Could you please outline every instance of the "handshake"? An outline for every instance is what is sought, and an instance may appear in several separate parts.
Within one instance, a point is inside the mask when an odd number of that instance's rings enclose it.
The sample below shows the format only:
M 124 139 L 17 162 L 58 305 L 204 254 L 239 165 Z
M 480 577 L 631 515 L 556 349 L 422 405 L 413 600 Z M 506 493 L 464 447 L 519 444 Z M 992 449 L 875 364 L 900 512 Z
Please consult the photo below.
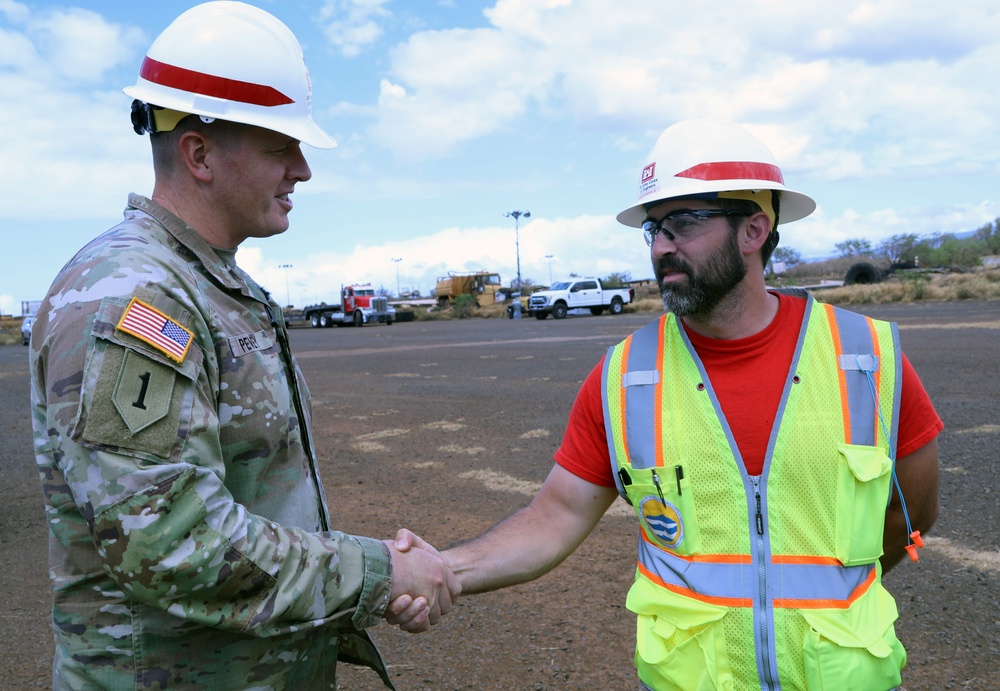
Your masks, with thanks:
M 426 631 L 452 609 L 454 601 L 462 591 L 462 587 L 449 562 L 439 551 L 409 530 L 400 529 L 394 540 L 384 540 L 391 556 L 392 579 L 389 604 L 384 615 L 387 622 L 409 633 L 417 633 Z

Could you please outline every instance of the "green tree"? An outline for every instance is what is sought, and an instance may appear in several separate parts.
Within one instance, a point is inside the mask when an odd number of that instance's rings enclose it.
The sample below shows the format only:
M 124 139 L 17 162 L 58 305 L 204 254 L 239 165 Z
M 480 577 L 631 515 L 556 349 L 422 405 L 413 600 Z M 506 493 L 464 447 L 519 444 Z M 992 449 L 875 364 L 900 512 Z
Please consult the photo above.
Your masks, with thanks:
M 534 290 L 537 283 L 534 279 L 523 277 L 520 286 L 520 291 L 522 295 L 530 295 Z M 512 293 L 514 289 L 512 284 Z
M 475 296 L 468 294 L 462 294 L 455 297 L 451 308 L 454 316 L 458 318 L 468 318 L 474 316 L 479 304 Z
M 628 283 L 633 279 L 629 271 L 622 272 L 617 272 L 609 274 L 610 275 L 600 280 L 605 288 L 616 288 L 627 287 Z
M 983 245 L 984 254 L 992 255 L 993 254 L 1000 254 L 1000 217 L 991 224 L 988 224 L 976 230 L 974 236 Z
M 835 248 L 839 252 L 841 257 L 862 256 L 871 256 L 872 252 L 871 242 L 863 238 L 856 238 L 847 240 L 835 244 Z
M 891 263 L 907 263 L 914 262 L 916 255 L 915 249 L 919 240 L 918 235 L 910 233 L 911 234 L 897 234 L 883 240 L 878 246 L 878 253 L 883 256 Z
M 790 267 L 802 263 L 802 257 L 799 251 L 791 247 L 780 246 L 774 249 L 772 257 L 772 262 L 781 262 Z

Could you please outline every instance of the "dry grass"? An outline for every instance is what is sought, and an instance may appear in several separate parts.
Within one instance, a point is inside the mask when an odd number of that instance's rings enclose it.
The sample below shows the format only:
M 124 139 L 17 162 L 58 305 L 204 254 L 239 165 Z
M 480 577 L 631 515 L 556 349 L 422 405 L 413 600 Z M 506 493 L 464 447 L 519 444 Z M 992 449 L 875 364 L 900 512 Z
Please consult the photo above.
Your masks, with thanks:
M 21 344 L 21 334 L 20 330 L 21 322 L 21 317 L 14 317 L 0 316 L 0 345 Z
M 878 284 L 853 286 L 825 289 L 816 292 L 818 299 L 831 304 L 876 304 L 900 302 L 980 300 L 1000 300 L 1000 269 L 977 269 L 962 273 L 902 272 L 895 274 Z

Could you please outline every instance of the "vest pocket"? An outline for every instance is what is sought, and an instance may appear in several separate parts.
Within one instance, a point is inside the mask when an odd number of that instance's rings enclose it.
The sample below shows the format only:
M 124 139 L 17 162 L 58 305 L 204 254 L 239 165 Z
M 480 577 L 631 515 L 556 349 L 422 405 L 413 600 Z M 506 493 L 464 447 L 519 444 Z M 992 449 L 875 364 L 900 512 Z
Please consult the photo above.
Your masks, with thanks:
M 806 679 L 806 688 L 810 691 L 842 691 L 846 689 L 859 689 L 879 691 L 896 688 L 901 682 L 900 671 L 906 662 L 906 654 L 894 631 L 892 618 L 889 622 L 872 620 L 863 623 L 850 611 L 811 610 L 802 612 L 810 627 L 803 644 L 803 656 Z M 894 606 L 882 610 L 896 611 Z
M 725 644 L 725 634 L 721 623 L 729 608 L 679 596 L 642 580 L 635 583 L 629 593 L 627 605 L 637 616 L 636 666 L 640 679 L 649 686 L 658 690 L 699 691 L 732 688 L 733 680 Z
M 889 496 L 892 462 L 882 449 L 878 447 L 841 444 L 839 448 L 836 530 L 836 556 L 846 566 L 874 563 L 882 554 L 882 540 L 886 508 Z
M 654 483 L 649 470 L 632 470 L 632 484 L 626 488 L 630 503 L 635 509 L 643 530 L 650 542 L 677 555 L 690 556 L 700 552 L 700 537 L 695 507 L 694 492 L 690 484 L 690 478 L 684 477 L 678 480 L 672 469 L 660 468 L 659 486 Z

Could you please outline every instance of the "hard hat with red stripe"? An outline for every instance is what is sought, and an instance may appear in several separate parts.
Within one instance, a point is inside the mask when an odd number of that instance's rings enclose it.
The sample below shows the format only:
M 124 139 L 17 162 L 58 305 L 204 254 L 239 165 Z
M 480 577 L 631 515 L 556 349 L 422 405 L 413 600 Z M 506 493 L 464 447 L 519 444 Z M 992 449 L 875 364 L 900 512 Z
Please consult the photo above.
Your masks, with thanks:
M 333 148 L 337 143 L 317 125 L 311 116 L 311 83 L 299 42 L 287 26 L 265 10 L 240 2 L 221 0 L 198 5 L 181 14 L 157 38 L 146 53 L 135 85 L 123 90 L 140 104 L 133 104 L 133 120 L 138 133 L 170 130 L 184 115 L 195 114 L 206 120 L 218 119 L 258 126 L 288 135 L 316 148 Z M 143 110 L 137 122 L 135 115 L 137 106 Z
M 719 197 L 744 197 L 725 193 L 754 192 L 765 190 L 777 190 L 780 196 L 780 215 L 777 223 L 787 223 L 807 217 L 817 206 L 809 196 L 786 189 L 781 171 L 767 146 L 744 128 L 728 121 L 712 119 L 699 119 L 679 122 L 666 129 L 657 140 L 641 172 L 637 202 L 617 215 L 617 220 L 626 226 L 640 227 L 647 218 L 647 210 L 668 199 L 693 198 L 713 200 Z

